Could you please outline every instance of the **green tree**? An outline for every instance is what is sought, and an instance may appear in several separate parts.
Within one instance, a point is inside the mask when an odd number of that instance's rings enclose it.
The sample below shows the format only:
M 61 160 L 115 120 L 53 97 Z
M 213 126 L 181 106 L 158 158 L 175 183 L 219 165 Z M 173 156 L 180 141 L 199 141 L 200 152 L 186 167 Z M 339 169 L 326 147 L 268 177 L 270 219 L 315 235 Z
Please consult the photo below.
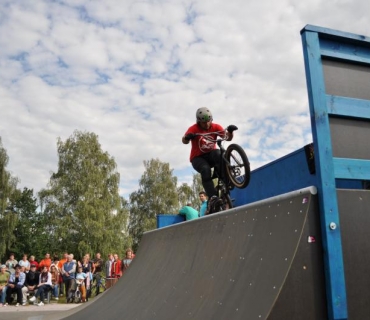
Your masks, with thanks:
M 182 207 L 188 204 L 189 203 L 191 203 L 194 208 L 196 204 L 196 202 L 194 202 L 194 198 L 192 188 L 187 183 L 183 183 L 178 188 L 179 206 Z
M 9 159 L 6 151 L 3 147 L 2 142 L 0 136 L 0 259 L 2 261 L 9 252 L 14 250 L 14 245 L 16 240 L 13 232 L 17 222 L 17 215 L 13 208 L 13 202 L 16 190 L 18 179 L 14 177 L 8 172 L 6 168 L 8 164 Z
M 201 175 L 198 173 L 193 173 L 192 182 L 191 186 L 190 187 L 187 183 L 183 183 L 178 189 L 180 207 L 184 206 L 189 203 L 191 203 L 192 207 L 198 210 L 199 212 L 200 207 L 199 192 L 203 190 L 204 190 L 203 187 L 201 179 Z
M 129 231 L 133 241 L 133 247 L 134 251 L 137 249 L 143 233 L 156 228 L 156 214 L 173 214 L 178 212 L 179 208 L 179 199 L 177 191 L 177 177 L 173 177 L 173 172 L 168 163 L 164 163 L 157 159 L 152 159 L 144 162 L 145 171 L 139 181 L 139 190 L 130 194 L 130 208 Z
M 128 207 L 119 195 L 119 174 L 116 169 L 115 161 L 107 152 L 103 152 L 98 141 L 98 136 L 93 133 L 75 131 L 72 136 L 64 142 L 59 138 L 57 143 L 57 147 L 59 159 L 57 172 L 52 174 L 47 189 L 40 191 L 39 195 L 41 203 L 42 212 L 49 217 L 49 225 L 47 229 L 51 241 L 56 245 L 59 252 L 67 251 L 72 252 L 78 257 L 88 253 L 100 252 L 105 256 L 112 250 L 119 252 L 124 251 L 125 229 L 128 216 Z
M 24 188 L 22 192 L 18 190 L 16 198 L 14 200 L 14 209 L 17 213 L 18 219 L 16 227 L 14 231 L 14 235 L 16 239 L 15 250 L 17 257 L 21 257 L 23 253 L 35 255 L 38 258 L 44 257 L 45 251 L 53 250 L 53 243 L 49 243 L 49 235 L 45 231 L 49 223 L 47 216 L 37 211 L 37 199 L 34 197 L 32 189 Z

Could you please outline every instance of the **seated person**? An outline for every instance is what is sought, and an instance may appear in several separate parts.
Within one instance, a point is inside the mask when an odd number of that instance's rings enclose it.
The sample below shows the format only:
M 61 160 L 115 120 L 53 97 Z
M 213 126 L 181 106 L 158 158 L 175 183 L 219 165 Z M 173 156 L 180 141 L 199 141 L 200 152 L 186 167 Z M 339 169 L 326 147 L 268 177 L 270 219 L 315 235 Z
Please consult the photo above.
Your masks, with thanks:
M 15 267 L 15 271 L 14 273 L 10 275 L 10 277 L 8 281 L 6 293 L 7 294 L 6 299 L 6 303 L 11 304 L 12 294 L 16 293 L 17 298 L 17 302 L 16 306 L 25 305 L 25 301 L 23 304 L 22 301 L 22 287 L 24 286 L 25 278 L 26 277 L 25 273 L 21 271 L 22 268 L 18 263 Z
M 23 300 L 23 304 L 27 299 L 27 293 L 31 293 L 36 294 L 37 290 L 37 287 L 39 283 L 39 278 L 40 274 L 37 270 L 37 265 L 33 263 L 30 266 L 30 270 L 26 275 L 25 285 L 22 289 Z
M 48 272 L 48 266 L 44 265 L 42 269 L 41 273 L 39 277 L 39 283 L 37 287 L 37 290 L 36 295 L 29 299 L 32 302 L 37 303 L 37 298 L 40 298 L 40 302 L 36 305 L 40 306 L 44 305 L 43 301 L 45 300 L 46 296 L 48 290 L 51 290 L 52 287 L 51 276 L 50 272 Z
M 4 306 L 5 304 L 6 295 L 7 285 L 8 282 L 10 277 L 10 273 L 6 271 L 6 267 L 5 265 L 1 265 L 0 270 L 0 287 L 1 305 Z
M 59 277 L 60 277 L 58 269 L 57 269 L 56 265 L 52 264 L 50 268 L 50 271 L 52 283 L 53 297 L 54 295 L 55 300 L 58 300 L 59 298 Z
M 78 266 L 77 270 L 78 270 L 76 274 L 76 281 L 78 286 L 79 284 L 82 298 L 82 302 L 85 302 L 86 300 L 86 294 L 85 279 L 87 278 L 87 274 L 83 272 L 83 268 L 82 266 Z

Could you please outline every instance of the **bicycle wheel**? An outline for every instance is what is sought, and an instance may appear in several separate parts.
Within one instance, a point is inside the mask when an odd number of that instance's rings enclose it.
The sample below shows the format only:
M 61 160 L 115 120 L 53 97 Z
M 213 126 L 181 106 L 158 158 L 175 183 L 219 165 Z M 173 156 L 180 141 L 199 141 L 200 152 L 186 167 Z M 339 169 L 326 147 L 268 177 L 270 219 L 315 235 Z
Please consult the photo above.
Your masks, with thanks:
M 223 192 L 221 195 L 222 203 L 223 201 L 222 210 L 227 210 L 233 208 L 233 204 L 231 198 L 229 194 Z
M 74 299 L 75 304 L 76 303 L 80 303 L 82 299 L 81 294 L 81 292 L 80 291 L 76 291 Z
M 241 189 L 247 187 L 250 181 L 250 164 L 247 156 L 244 150 L 239 145 L 235 144 L 230 144 L 225 153 L 225 156 L 228 163 L 226 163 L 226 171 L 229 178 L 232 184 L 236 187 Z

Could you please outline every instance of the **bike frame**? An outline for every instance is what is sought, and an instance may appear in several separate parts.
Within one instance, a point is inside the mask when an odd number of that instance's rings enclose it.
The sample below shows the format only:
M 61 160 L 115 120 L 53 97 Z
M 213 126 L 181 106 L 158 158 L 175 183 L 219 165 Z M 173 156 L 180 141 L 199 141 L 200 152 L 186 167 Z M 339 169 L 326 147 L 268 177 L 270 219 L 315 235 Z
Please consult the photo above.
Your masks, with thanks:
M 230 191 L 233 187 L 229 181 L 228 181 L 226 173 L 226 166 L 231 164 L 227 161 L 225 154 L 226 150 L 221 143 L 226 140 L 218 138 L 216 142 L 219 148 L 221 154 L 220 159 L 219 168 L 220 172 L 218 172 L 214 167 L 214 171 L 213 178 L 217 178 L 218 180 L 216 188 L 219 197 L 222 198 L 223 193 L 224 194 L 230 197 Z

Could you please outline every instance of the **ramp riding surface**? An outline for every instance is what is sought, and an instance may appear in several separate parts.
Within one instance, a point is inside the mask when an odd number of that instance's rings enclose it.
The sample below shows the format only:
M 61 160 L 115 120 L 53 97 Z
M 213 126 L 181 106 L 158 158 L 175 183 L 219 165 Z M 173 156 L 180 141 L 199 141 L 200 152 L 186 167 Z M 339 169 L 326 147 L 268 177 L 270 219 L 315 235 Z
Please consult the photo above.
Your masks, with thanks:
M 324 280 L 320 236 L 316 196 L 311 193 L 311 189 L 304 189 L 292 193 L 191 221 L 182 223 L 146 233 L 142 240 L 138 254 L 125 274 L 116 285 L 89 306 L 64 319 L 157 319 L 161 320 L 188 319 L 326 319 Z

